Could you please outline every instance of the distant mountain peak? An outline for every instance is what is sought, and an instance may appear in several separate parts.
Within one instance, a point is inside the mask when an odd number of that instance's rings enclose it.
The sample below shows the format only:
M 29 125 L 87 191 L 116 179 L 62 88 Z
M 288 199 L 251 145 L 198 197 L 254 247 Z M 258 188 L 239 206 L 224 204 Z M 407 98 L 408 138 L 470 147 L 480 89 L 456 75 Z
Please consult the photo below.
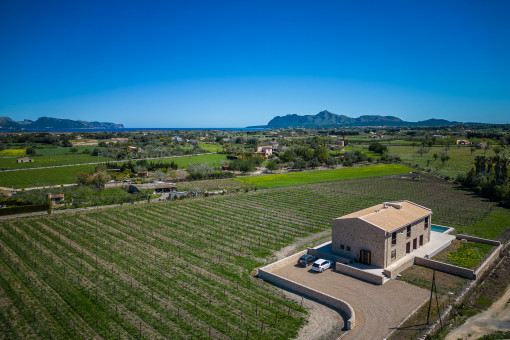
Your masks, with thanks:
M 291 114 L 283 116 L 276 116 L 267 124 L 266 128 L 284 128 L 301 127 L 305 128 L 324 127 L 340 127 L 373 126 L 443 126 L 459 124 L 458 122 L 453 122 L 441 119 L 430 119 L 425 121 L 413 122 L 407 122 L 395 116 L 367 115 L 363 115 L 357 118 L 353 118 L 343 115 L 339 115 L 326 110 L 324 110 L 315 115 L 305 115 L 301 116 L 296 114 Z
M 118 124 L 106 122 L 89 122 L 81 120 L 75 120 L 55 118 L 43 116 L 45 117 L 40 117 L 35 121 L 33 121 L 26 119 L 17 123 L 9 117 L 0 117 L 0 130 L 19 130 L 28 129 L 32 130 L 43 129 L 89 129 L 112 128 L 123 128 L 123 124 Z

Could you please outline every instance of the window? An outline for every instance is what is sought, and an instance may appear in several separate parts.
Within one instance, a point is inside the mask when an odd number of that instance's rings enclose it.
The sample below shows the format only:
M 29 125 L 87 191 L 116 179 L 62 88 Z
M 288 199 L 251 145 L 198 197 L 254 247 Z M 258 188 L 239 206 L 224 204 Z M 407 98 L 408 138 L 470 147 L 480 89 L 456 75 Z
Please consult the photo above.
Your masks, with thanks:
M 426 229 L 429 228 L 430 222 L 430 217 L 426 217 L 425 220 L 425 224 L 424 228 Z
M 407 237 L 411 237 L 411 226 L 407 226 Z
M 351 247 L 349 246 L 347 246 L 347 251 L 351 251 Z
M 341 248 L 343 250 L 345 247 L 342 243 L 340 246 L 340 250 Z
M 391 255 L 391 259 L 393 262 L 396 258 L 396 250 L 392 250 Z
M 392 243 L 390 244 L 395 245 L 396 245 L 396 238 L 397 234 L 398 233 L 394 232 L 392 234 Z

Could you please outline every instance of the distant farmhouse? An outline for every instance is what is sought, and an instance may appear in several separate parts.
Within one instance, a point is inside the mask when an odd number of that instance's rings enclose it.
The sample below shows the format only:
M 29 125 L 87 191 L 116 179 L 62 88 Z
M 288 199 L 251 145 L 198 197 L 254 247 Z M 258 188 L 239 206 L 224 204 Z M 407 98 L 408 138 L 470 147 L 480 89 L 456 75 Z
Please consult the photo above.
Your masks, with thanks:
M 22 157 L 22 158 L 17 159 L 17 163 L 27 163 L 34 162 L 34 160 L 30 158 L 26 157 Z
M 63 204 L 65 199 L 65 195 L 63 194 L 52 194 L 48 193 L 46 196 L 46 199 L 50 201 L 53 206 L 60 205 L 58 204 Z
M 456 144 L 459 145 L 471 145 L 472 143 L 467 140 L 461 139 L 460 139 L 456 141 Z
M 429 242 L 431 225 L 431 210 L 409 201 L 396 201 L 381 204 L 352 213 L 332 220 L 332 251 L 336 254 L 369 265 L 385 268 L 414 250 Z
M 273 146 L 260 146 L 256 148 L 256 153 L 261 155 L 265 157 L 268 157 L 272 155 L 273 151 Z

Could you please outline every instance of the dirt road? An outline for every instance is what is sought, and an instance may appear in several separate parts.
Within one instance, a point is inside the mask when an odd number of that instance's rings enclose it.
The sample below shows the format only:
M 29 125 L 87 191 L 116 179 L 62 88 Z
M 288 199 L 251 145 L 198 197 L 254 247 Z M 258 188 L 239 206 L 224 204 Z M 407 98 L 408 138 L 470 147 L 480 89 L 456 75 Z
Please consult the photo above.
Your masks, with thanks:
M 477 339 L 486 334 L 489 334 L 498 331 L 510 331 L 510 286 L 509 286 L 503 296 L 498 300 L 487 310 L 468 319 L 466 323 L 450 332 L 444 340 L 470 339 Z

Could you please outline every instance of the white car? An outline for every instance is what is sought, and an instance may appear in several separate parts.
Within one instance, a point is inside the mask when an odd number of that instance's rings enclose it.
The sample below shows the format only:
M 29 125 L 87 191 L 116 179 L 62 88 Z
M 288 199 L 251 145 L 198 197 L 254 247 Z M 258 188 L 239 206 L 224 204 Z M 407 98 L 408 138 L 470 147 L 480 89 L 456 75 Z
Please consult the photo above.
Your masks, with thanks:
M 325 259 L 318 259 L 318 260 L 314 262 L 312 266 L 312 270 L 319 272 L 322 272 L 331 267 L 332 267 L 333 263 L 333 261 Z

